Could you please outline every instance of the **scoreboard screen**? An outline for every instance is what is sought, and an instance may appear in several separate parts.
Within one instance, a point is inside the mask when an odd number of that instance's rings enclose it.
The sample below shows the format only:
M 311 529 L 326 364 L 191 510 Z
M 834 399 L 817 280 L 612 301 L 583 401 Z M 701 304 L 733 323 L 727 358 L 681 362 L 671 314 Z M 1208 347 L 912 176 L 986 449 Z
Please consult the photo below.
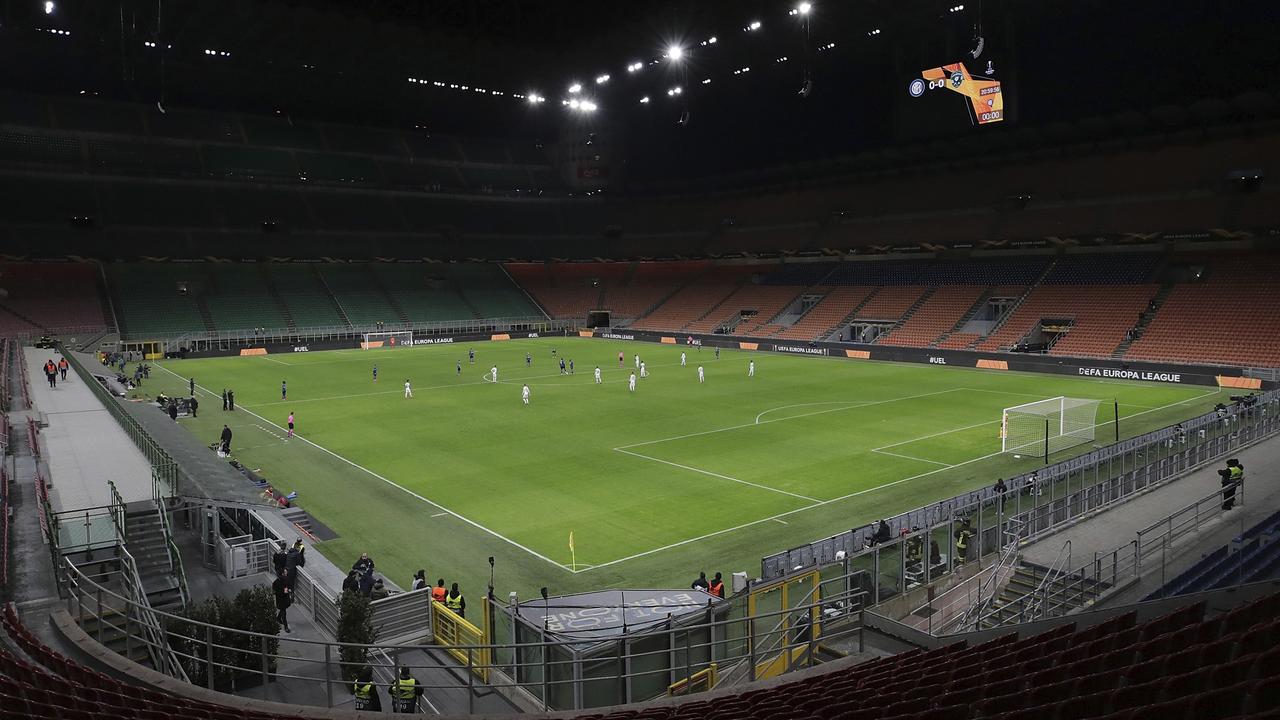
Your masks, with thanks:
M 908 86 L 908 93 L 912 98 L 919 99 L 941 91 L 960 95 L 967 109 L 970 122 L 976 126 L 1005 121 L 1004 99 L 1001 82 L 993 77 L 995 68 L 989 61 L 985 67 L 975 63 L 977 67 L 987 71 L 982 74 L 971 72 L 963 61 L 924 70 L 919 77 L 911 80 Z

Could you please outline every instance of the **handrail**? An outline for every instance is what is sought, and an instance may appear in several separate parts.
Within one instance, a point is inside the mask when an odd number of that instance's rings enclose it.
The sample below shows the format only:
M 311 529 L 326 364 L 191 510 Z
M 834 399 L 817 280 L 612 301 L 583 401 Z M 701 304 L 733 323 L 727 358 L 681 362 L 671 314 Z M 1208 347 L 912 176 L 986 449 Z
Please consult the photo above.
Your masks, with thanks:
M 146 646 L 155 668 L 167 675 L 188 682 L 188 677 L 168 643 L 156 612 L 150 605 L 134 559 L 122 542 L 117 548 L 118 557 L 121 562 L 122 583 L 129 594 L 130 606 L 125 609 L 126 618 L 130 615 L 129 611 L 133 609 L 137 610 L 136 621 L 142 627 L 149 641 Z
M 489 675 L 489 688 L 514 688 L 546 698 L 548 691 L 557 693 L 557 710 L 582 707 L 581 694 L 556 690 L 590 680 L 585 676 L 575 678 L 575 668 L 581 669 L 583 659 L 563 650 L 575 642 L 574 635 L 564 639 L 563 633 L 529 638 L 513 638 L 511 642 L 446 646 L 456 653 L 426 653 L 409 655 L 409 651 L 439 649 L 441 645 L 379 643 L 369 646 L 259 633 L 220 627 L 154 609 L 138 622 L 144 631 L 129 636 L 151 648 L 172 647 L 172 659 L 160 658 L 165 665 L 191 663 L 207 669 L 211 679 L 215 669 L 262 676 L 264 683 L 272 679 L 320 683 L 330 706 L 334 705 L 333 688 L 348 688 L 336 666 L 342 667 L 340 648 L 363 648 L 367 666 L 395 673 L 402 667 L 452 671 L 418 679 L 425 689 L 458 688 L 452 674 L 459 668 L 450 658 L 466 657 L 470 677 Z M 708 620 L 682 625 L 662 621 L 646 630 L 648 638 L 665 638 L 666 642 L 639 644 L 633 638 L 585 635 L 578 640 L 589 643 L 615 642 L 631 661 L 618 665 L 619 701 L 630 702 L 646 699 L 627 688 L 642 679 L 653 685 L 652 697 L 663 695 L 671 682 L 689 676 L 714 661 L 722 678 L 734 664 L 760 661 L 759 648 L 775 637 L 781 637 L 778 649 L 784 653 L 815 646 L 820 636 L 824 642 L 859 639 L 862 629 L 860 612 L 837 615 L 822 612 L 866 595 L 860 588 L 754 616 L 737 614 L 745 607 L 746 596 L 739 595 L 722 604 L 709 599 L 685 607 L 706 608 Z M 144 604 L 102 586 L 70 562 L 60 565 L 70 613 L 83 621 L 86 611 L 101 614 L 104 601 L 123 603 L 125 610 Z M 754 631 L 757 623 L 769 626 L 778 618 L 794 617 L 799 612 L 813 617 L 812 631 L 805 637 L 793 626 L 765 632 Z M 512 610 L 486 598 L 486 608 L 501 608 L 498 623 L 509 621 Z M 673 651 L 683 653 L 683 664 L 671 661 Z M 849 578 L 827 578 L 825 585 Z M 153 630 L 162 627 L 162 637 L 155 637 Z M 272 670 L 274 658 L 283 661 Z M 405 657 L 419 658 L 410 665 Z
M 981 621 L 982 615 L 995 599 L 997 595 L 997 589 L 1002 579 L 1017 561 L 1021 537 L 1021 527 L 1026 524 L 1017 518 L 1009 518 L 1007 528 L 1002 528 L 1002 532 L 1006 537 L 1006 542 L 1002 548 L 999 560 L 991 575 L 978 587 L 978 599 L 971 607 L 967 609 L 958 622 L 956 627 L 965 628 L 974 626 Z M 984 588 L 989 590 L 984 598 Z
M 183 608 L 189 606 L 190 600 L 183 562 L 172 533 L 164 498 L 154 498 L 157 512 L 159 516 L 171 573 L 177 578 Z

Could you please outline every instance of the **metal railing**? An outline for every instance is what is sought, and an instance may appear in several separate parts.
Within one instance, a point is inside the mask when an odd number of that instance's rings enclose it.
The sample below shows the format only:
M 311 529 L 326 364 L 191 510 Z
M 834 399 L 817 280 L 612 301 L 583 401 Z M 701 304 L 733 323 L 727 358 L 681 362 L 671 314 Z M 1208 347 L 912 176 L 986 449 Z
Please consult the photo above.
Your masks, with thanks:
M 1151 571 L 1154 558 L 1158 552 L 1162 587 L 1167 579 L 1164 575 L 1168 563 L 1167 552 L 1170 545 L 1196 530 L 1207 521 L 1225 513 L 1223 493 L 1234 490 L 1236 502 L 1243 503 L 1245 484 L 1241 481 L 1205 496 L 1135 533 L 1135 539 L 1106 552 L 1096 554 L 1090 562 L 1069 570 L 1069 561 L 1047 571 L 1041 586 L 1008 604 L 1019 607 L 1019 612 L 993 620 L 996 613 L 989 613 L 987 627 L 997 627 L 1047 617 L 1059 616 L 1092 602 L 1102 592 Z
M 1008 521 L 1002 531 L 1005 536 L 1005 543 L 1001 551 L 999 560 L 989 576 L 979 587 L 977 600 L 961 617 L 957 625 L 961 628 L 975 626 L 981 617 L 995 600 L 1004 581 L 1009 577 L 1018 559 L 1018 552 L 1021 542 L 1022 522 L 1015 518 Z
M 1014 517 L 1025 522 L 1024 539 L 1044 535 L 1167 480 L 1175 478 L 1262 439 L 1280 433 L 1280 390 L 1261 394 L 1254 406 L 1234 405 L 1221 412 L 1215 411 L 1065 460 L 1008 481 L 1008 490 L 1002 495 L 990 487 L 967 493 L 893 517 L 888 521 L 892 529 L 954 526 L 957 518 L 968 519 L 977 532 L 969 552 L 980 559 L 1003 548 L 1003 526 Z M 819 565 L 835 562 L 836 554 L 843 551 L 849 559 L 877 551 L 865 549 L 874 529 L 864 526 L 762 558 L 761 578 L 775 579 Z
M 621 637 L 569 632 L 552 641 L 522 637 L 480 644 L 427 645 L 380 642 L 368 646 L 265 634 L 220 627 L 147 608 L 142 600 L 102 586 L 72 563 L 64 562 L 56 567 L 68 611 L 86 631 L 106 627 L 128 634 L 128 643 L 142 643 L 171 669 L 173 664 L 200 667 L 211 684 L 215 673 L 243 678 L 241 684 L 260 685 L 262 697 L 270 697 L 270 685 L 287 682 L 292 702 L 332 706 L 344 704 L 351 685 L 345 675 L 356 668 L 342 659 L 342 648 L 356 648 L 379 677 L 396 677 L 401 667 L 430 674 L 418 679 L 428 698 L 437 691 L 466 689 L 471 711 L 478 693 L 496 689 L 522 698 L 526 708 L 575 709 L 638 701 L 666 694 L 671 684 L 690 681 L 714 662 L 722 679 L 737 666 L 749 668 L 739 679 L 755 679 L 757 667 L 784 657 L 786 671 L 812 664 L 819 645 L 843 644 L 860 648 L 864 592 L 852 578 L 824 578 L 822 588 L 844 585 L 854 588 L 815 600 L 811 593 L 789 606 L 747 615 L 747 596 L 741 595 L 722 603 L 698 603 L 682 608 L 705 618 L 686 625 L 664 620 L 644 632 Z M 333 607 L 333 598 L 313 591 L 310 602 Z M 600 650 L 589 658 L 573 650 L 579 643 Z M 308 590 L 299 582 L 294 591 L 305 606 Z M 485 607 L 505 608 L 495 600 L 486 599 Z M 133 619 L 121 625 L 112 620 L 122 615 Z M 402 596 L 427 598 L 423 591 Z M 487 611 L 482 626 L 494 622 Z M 162 651 L 172 646 L 172 660 Z M 454 675 L 466 668 L 465 680 Z

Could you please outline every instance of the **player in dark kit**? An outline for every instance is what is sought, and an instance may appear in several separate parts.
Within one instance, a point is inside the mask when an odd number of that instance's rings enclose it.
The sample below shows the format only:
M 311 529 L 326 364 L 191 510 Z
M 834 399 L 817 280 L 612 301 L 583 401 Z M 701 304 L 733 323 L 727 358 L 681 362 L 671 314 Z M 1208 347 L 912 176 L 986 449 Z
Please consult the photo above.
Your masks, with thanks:
M 527 367 L 531 367 L 531 354 L 528 352 L 526 352 L 526 365 Z
M 461 362 L 459 359 L 456 363 L 456 374 L 459 375 L 461 374 Z
M 282 380 L 281 387 L 281 401 L 287 400 L 287 382 Z
M 469 350 L 469 364 L 474 364 L 475 360 L 475 353 L 473 348 Z

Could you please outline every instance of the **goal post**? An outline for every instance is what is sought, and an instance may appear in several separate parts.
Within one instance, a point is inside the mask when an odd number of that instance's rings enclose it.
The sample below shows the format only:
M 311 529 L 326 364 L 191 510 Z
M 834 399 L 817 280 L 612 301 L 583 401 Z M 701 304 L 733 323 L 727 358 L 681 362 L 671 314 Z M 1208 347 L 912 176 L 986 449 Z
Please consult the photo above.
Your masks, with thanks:
M 413 331 L 381 331 L 362 334 L 361 349 L 367 349 L 413 347 Z
M 1046 457 L 1053 453 L 1082 444 L 1093 442 L 1096 438 L 1097 416 L 1101 400 L 1074 398 L 1061 396 L 1007 408 L 1002 411 L 1000 429 L 1002 452 Z

